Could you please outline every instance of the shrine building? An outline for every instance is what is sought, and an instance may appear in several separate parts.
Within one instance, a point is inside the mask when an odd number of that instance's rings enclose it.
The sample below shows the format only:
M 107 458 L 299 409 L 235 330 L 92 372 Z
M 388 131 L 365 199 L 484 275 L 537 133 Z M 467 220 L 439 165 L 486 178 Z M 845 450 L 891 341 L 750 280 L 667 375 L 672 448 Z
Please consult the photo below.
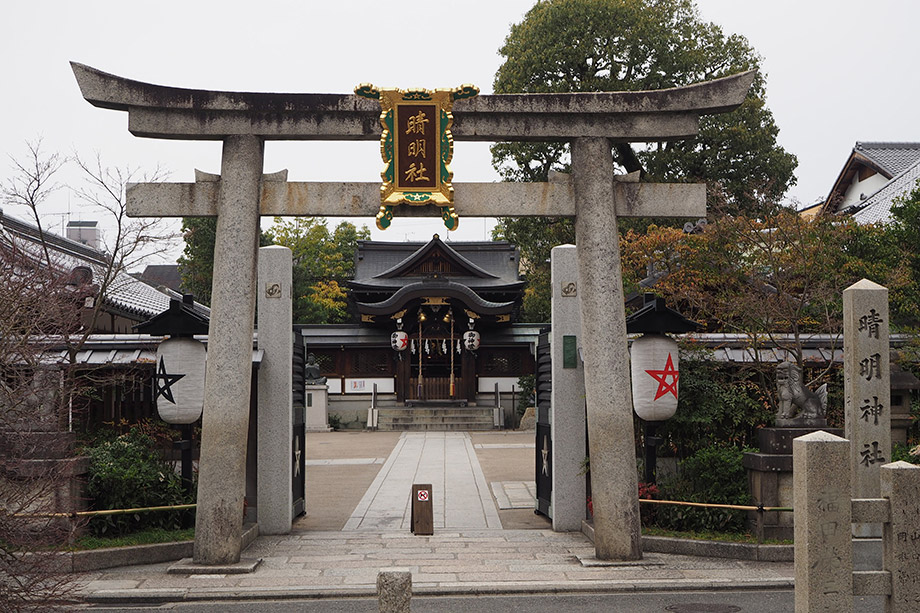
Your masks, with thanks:
M 466 406 L 466 428 L 514 426 L 513 394 L 519 395 L 519 377 L 534 374 L 534 353 L 541 324 L 514 324 L 520 309 L 525 282 L 519 278 L 519 249 L 505 241 L 446 243 L 436 235 L 427 243 L 358 241 L 355 278 L 347 284 L 360 324 L 294 326 L 304 337 L 307 353 L 313 353 L 329 388 L 329 415 L 352 427 L 367 420 L 369 405 L 381 408 L 381 428 L 392 426 L 384 415 L 389 410 L 407 422 L 412 414 L 420 424 L 426 411 L 450 408 L 459 423 Z

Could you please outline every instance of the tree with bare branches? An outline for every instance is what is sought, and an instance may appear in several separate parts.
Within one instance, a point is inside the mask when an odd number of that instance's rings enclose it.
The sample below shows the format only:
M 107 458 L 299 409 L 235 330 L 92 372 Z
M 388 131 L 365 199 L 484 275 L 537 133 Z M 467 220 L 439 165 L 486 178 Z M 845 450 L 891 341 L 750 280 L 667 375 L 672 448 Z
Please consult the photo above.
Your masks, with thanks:
M 78 476 L 85 471 L 86 460 L 75 456 L 73 421 L 90 392 L 104 383 L 105 374 L 80 365 L 78 355 L 90 336 L 100 328 L 114 297 L 133 281 L 126 271 L 144 258 L 168 248 L 171 237 L 156 221 L 126 217 L 125 187 L 132 179 L 159 180 L 164 175 L 159 170 L 144 178 L 136 171 L 105 167 L 98 156 L 91 162 L 43 152 L 40 141 L 27 143 L 27 154 L 20 159 L 12 159 L 11 173 L 2 185 L 2 205 L 24 212 L 30 223 L 18 222 L 0 212 L 0 397 L 0 611 L 41 610 L 66 600 L 72 587 L 56 553 L 69 542 L 75 525 L 63 515 L 80 509 Z M 104 252 L 82 249 L 77 259 L 72 245 L 49 233 L 42 222 L 51 195 L 65 187 L 57 180 L 64 165 L 75 164 L 83 178 L 81 184 L 71 189 L 79 200 L 103 216 L 107 233 Z

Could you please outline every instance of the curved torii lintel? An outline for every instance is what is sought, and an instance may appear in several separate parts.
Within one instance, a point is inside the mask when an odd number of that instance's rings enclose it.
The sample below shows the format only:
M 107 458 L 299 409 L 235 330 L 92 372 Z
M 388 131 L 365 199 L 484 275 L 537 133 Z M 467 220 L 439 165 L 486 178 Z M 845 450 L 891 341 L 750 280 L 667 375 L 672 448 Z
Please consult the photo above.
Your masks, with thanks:
M 211 91 L 154 85 L 109 74 L 80 63 L 70 63 L 84 98 L 97 107 L 129 111 L 129 129 L 134 135 L 157 138 L 209 140 L 250 133 L 269 140 L 374 140 L 380 135 L 378 104 L 351 94 L 264 93 Z M 453 134 L 456 140 L 506 141 L 511 140 L 565 140 L 581 137 L 605 137 L 621 141 L 668 140 L 696 135 L 699 115 L 730 111 L 742 103 L 755 77 L 754 70 L 697 84 L 664 90 L 590 93 L 487 95 L 455 102 Z

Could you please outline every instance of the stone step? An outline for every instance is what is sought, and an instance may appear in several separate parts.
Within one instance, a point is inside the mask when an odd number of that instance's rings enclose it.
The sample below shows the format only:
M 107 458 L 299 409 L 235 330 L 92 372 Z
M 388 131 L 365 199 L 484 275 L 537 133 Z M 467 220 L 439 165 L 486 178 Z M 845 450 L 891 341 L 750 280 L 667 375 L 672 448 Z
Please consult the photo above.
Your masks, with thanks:
M 443 407 L 429 407 L 424 408 L 412 407 L 380 408 L 378 414 L 378 429 L 394 431 L 425 430 L 436 431 L 459 430 L 493 430 L 493 422 L 492 409 L 487 407 L 473 407 L 463 408 L 455 406 Z
M 456 423 L 438 424 L 422 423 L 400 424 L 391 425 L 378 422 L 378 430 L 383 431 L 488 431 L 494 429 L 492 423 L 484 424 L 480 423 L 474 424 Z
M 492 416 L 492 409 L 466 410 L 453 409 L 439 410 L 429 410 L 425 409 L 419 410 L 402 410 L 390 410 L 378 409 L 378 415 L 382 416 L 401 417 L 419 417 L 432 418 L 449 417 L 482 416 Z

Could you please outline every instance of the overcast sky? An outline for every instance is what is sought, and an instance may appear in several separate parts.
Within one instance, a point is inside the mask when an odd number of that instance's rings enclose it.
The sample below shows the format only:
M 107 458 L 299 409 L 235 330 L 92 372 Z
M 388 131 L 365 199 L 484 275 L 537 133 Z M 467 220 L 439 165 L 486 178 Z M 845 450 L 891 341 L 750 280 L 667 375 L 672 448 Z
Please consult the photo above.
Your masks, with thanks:
M 359 82 L 400 87 L 448 87 L 472 82 L 488 94 L 500 59 L 497 53 L 511 23 L 519 22 L 534 0 L 400 0 L 215 2 L 160 0 L 156 2 L 62 1 L 6 3 L 3 11 L 4 31 L 0 39 L 3 93 L 0 99 L 0 150 L 22 158 L 25 142 L 42 136 L 44 149 L 93 156 L 97 150 L 108 164 L 149 169 L 159 164 L 171 170 L 171 181 L 193 181 L 193 169 L 219 172 L 220 143 L 138 139 L 127 132 L 127 113 L 94 108 L 82 99 L 68 63 L 77 61 L 120 76 L 162 85 L 236 91 L 350 93 Z M 788 195 L 802 206 L 825 196 L 856 141 L 920 141 L 920 123 L 917 119 L 920 2 L 901 0 L 769 1 L 697 0 L 703 17 L 747 38 L 764 58 L 769 105 L 780 129 L 779 143 L 799 158 L 798 183 Z M 378 181 L 381 164 L 378 143 L 267 143 L 265 172 L 288 168 L 290 180 Z M 452 165 L 457 182 L 498 180 L 491 167 L 487 144 L 459 142 Z M 386 240 L 426 240 L 435 232 L 446 233 L 439 220 L 397 219 L 389 230 L 373 237 Z M 78 220 L 99 217 L 62 191 L 55 196 L 49 221 L 60 229 L 63 212 Z M 462 218 L 453 240 L 483 240 L 492 223 Z M 394 30 L 408 20 L 416 32 L 397 54 Z M 9 163 L 0 163 L 0 178 L 9 176 Z M 22 217 L 24 211 L 6 210 Z

